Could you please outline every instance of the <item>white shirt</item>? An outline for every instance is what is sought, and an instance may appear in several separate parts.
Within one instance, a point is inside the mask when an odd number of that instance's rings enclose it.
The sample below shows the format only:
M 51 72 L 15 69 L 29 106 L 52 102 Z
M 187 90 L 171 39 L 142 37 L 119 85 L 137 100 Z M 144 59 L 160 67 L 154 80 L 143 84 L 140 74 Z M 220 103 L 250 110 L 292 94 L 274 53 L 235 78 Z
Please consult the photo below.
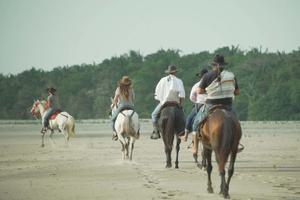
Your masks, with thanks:
M 191 90 L 190 95 L 190 99 L 193 103 L 197 103 L 204 104 L 207 96 L 207 94 L 199 94 L 198 91 L 197 91 L 202 80 L 202 78 L 200 81 L 195 84 L 194 85 Z
M 155 91 L 155 96 L 154 98 L 159 101 L 161 105 L 168 101 L 175 101 L 179 103 L 180 102 L 179 99 L 181 98 L 185 98 L 185 92 L 182 80 L 171 74 L 167 76 L 162 78 L 157 85 Z

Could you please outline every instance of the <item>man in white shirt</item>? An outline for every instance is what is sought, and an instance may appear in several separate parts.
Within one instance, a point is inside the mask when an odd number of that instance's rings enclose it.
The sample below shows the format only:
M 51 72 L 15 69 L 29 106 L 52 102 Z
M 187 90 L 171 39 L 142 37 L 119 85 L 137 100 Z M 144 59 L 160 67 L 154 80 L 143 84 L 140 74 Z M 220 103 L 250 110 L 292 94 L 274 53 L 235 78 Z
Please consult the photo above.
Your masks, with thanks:
M 182 137 L 180 138 L 184 141 L 187 141 L 188 135 L 192 130 L 192 126 L 194 121 L 194 119 L 197 114 L 197 113 L 201 107 L 205 104 L 205 99 L 206 101 L 207 94 L 199 94 L 200 84 L 202 80 L 203 75 L 207 73 L 209 71 L 205 68 L 203 68 L 200 72 L 195 75 L 200 79 L 197 83 L 195 83 L 191 90 L 190 95 L 190 99 L 193 104 L 194 102 L 194 106 L 190 114 L 187 116 L 185 130 L 185 135 Z M 193 134 L 193 138 L 195 134 L 195 132 L 194 131 Z
M 162 105 L 167 102 L 177 102 L 182 108 L 185 96 L 185 92 L 182 80 L 176 77 L 177 69 L 175 65 L 170 65 L 166 71 L 165 71 L 168 75 L 160 79 L 160 80 L 156 87 L 155 92 L 154 98 L 159 101 L 159 103 L 156 107 L 151 115 L 152 120 L 153 124 L 153 130 L 152 134 L 150 138 L 152 139 L 156 139 L 160 138 L 160 135 L 158 129 L 158 114 Z

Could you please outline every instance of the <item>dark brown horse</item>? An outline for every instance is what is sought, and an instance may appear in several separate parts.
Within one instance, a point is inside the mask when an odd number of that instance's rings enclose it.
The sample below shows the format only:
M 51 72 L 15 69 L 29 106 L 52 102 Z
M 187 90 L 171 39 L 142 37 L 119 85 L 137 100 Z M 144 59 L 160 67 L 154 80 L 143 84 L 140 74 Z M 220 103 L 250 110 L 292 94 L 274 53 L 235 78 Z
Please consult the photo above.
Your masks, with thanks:
M 171 160 L 171 154 L 173 146 L 174 137 L 176 137 L 176 155 L 175 168 L 178 168 L 178 159 L 181 141 L 178 135 L 184 132 L 185 124 L 185 119 L 183 111 L 179 106 L 177 103 L 169 102 L 166 103 L 166 104 L 162 106 L 160 113 L 159 124 L 159 129 L 162 135 L 163 142 L 164 142 L 166 158 L 166 168 L 170 168 L 172 167 Z
M 216 108 L 209 116 L 203 126 L 201 133 L 202 137 L 203 151 L 203 159 L 202 164 L 207 165 L 208 181 L 208 187 L 207 189 L 209 193 L 213 193 L 211 178 L 212 165 L 211 162 L 212 151 L 214 151 L 216 158 L 221 179 L 220 194 L 222 194 L 224 198 L 230 198 L 228 191 L 231 178 L 234 172 L 234 166 L 237 154 L 239 150 L 238 148 L 240 139 L 242 134 L 240 124 L 236 117 L 230 112 L 224 109 L 220 108 Z M 228 170 L 228 177 L 226 182 L 225 175 L 225 166 L 229 156 L 230 154 L 230 162 Z

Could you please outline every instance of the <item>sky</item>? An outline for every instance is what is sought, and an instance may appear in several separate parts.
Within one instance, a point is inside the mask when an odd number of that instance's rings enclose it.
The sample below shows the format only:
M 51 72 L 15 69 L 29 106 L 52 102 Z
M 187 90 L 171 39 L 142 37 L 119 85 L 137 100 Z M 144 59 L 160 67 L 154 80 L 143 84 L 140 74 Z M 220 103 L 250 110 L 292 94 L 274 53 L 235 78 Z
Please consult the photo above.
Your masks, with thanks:
M 218 48 L 231 45 L 238 46 L 243 50 L 249 50 L 253 47 L 267 49 L 271 52 L 281 51 L 290 52 L 300 47 L 300 1 L 296 0 L 3 0 L 2 0 L 0 0 L 0 74 L 17 74 L 32 67 L 49 71 L 56 67 L 61 66 L 80 64 L 100 63 L 105 59 L 125 54 L 131 50 L 138 51 L 144 56 L 156 52 L 161 49 L 176 49 L 181 50 L 183 55 L 205 51 L 212 52 Z

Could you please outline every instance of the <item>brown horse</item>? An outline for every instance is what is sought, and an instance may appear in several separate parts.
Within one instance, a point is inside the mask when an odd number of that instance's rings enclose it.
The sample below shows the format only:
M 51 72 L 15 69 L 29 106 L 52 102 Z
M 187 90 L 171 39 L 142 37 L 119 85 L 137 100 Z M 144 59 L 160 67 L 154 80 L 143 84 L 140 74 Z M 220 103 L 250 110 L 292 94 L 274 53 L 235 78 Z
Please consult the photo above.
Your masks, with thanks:
M 162 106 L 160 113 L 159 124 L 159 129 L 162 135 L 163 142 L 164 142 L 166 158 L 166 168 L 170 168 L 172 167 L 171 160 L 171 154 L 173 146 L 174 137 L 176 136 L 176 155 L 175 168 L 178 168 L 178 161 L 180 146 L 181 141 L 178 135 L 184 132 L 185 124 L 185 119 L 183 111 L 179 106 L 177 103 L 169 102 L 166 103 L 166 104 Z
M 220 194 L 222 194 L 224 198 L 230 198 L 228 191 L 231 178 L 234 172 L 234 166 L 237 154 L 239 150 L 238 148 L 240 139 L 242 134 L 240 124 L 237 118 L 230 112 L 224 109 L 220 108 L 216 108 L 209 116 L 203 126 L 201 130 L 203 149 L 203 158 L 202 163 L 205 167 L 206 163 L 207 163 L 206 169 L 208 174 L 208 187 L 207 189 L 209 193 L 213 193 L 211 178 L 212 165 L 211 162 L 212 151 L 214 151 L 219 170 L 220 175 L 221 177 Z M 228 170 L 228 177 L 226 182 L 225 178 L 225 166 L 229 156 L 230 154 L 230 162 Z

